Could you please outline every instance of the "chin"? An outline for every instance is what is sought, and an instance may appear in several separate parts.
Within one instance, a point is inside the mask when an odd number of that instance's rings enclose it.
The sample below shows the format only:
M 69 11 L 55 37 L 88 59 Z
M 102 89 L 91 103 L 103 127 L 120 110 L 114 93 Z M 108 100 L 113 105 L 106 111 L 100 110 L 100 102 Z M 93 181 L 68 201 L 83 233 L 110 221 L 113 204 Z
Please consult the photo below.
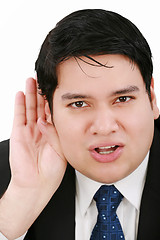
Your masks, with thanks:
M 122 177 L 114 176 L 109 176 L 107 175 L 103 176 L 102 174 L 99 176 L 92 176 L 94 175 L 90 176 L 92 175 L 88 176 L 88 177 L 93 180 L 97 182 L 103 183 L 106 184 L 111 184 L 120 180 L 121 178 Z
M 117 175 L 117 170 L 115 174 L 112 172 L 113 173 L 109 172 L 110 173 L 106 172 L 106 173 L 102 172 L 99 174 L 91 175 L 88 177 L 95 181 L 98 182 L 106 184 L 111 184 L 119 181 L 123 179 L 129 175 L 130 174 L 126 174 L 118 172 L 118 173 Z

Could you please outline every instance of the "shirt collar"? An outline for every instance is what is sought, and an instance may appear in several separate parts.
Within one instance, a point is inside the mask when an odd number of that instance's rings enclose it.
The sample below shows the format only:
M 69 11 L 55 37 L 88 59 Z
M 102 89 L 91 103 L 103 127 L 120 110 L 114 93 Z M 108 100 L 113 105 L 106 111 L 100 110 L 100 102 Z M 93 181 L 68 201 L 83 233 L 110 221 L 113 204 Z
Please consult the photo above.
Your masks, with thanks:
M 148 162 L 149 157 L 149 153 L 148 153 L 144 160 L 135 171 L 123 179 L 115 183 L 113 183 L 115 186 L 130 203 L 139 211 L 141 198 L 145 181 Z M 103 183 L 97 182 L 85 176 L 76 170 L 76 200 L 79 206 L 82 216 L 84 216 L 86 212 L 92 201 L 94 195 L 101 185 L 105 185 Z
M 102 184 L 102 183 L 97 182 L 85 176 L 76 170 L 76 200 L 79 206 L 82 216 L 84 216 L 86 212 L 92 201 L 94 195 L 99 188 Z
M 125 178 L 119 181 L 114 184 L 115 186 L 130 203 L 139 211 L 141 199 L 144 186 L 146 177 L 147 168 L 149 156 L 149 151 L 148 153 L 143 161 L 139 166 L 138 168 Z

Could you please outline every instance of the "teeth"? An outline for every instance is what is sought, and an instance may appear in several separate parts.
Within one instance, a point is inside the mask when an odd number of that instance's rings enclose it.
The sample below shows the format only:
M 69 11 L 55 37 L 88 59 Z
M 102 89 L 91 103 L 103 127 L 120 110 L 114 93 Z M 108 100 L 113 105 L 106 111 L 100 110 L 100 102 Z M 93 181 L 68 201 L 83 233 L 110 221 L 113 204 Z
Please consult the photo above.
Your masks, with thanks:
M 95 149 L 99 154 L 103 155 L 112 153 L 117 149 L 117 145 L 115 145 L 111 146 L 99 147 Z
M 97 149 L 103 150 L 104 149 L 108 149 L 116 147 L 116 145 L 111 146 L 100 147 Z
M 115 151 L 113 150 L 109 151 L 101 152 L 100 150 L 99 154 L 106 155 L 104 154 L 109 154 Z

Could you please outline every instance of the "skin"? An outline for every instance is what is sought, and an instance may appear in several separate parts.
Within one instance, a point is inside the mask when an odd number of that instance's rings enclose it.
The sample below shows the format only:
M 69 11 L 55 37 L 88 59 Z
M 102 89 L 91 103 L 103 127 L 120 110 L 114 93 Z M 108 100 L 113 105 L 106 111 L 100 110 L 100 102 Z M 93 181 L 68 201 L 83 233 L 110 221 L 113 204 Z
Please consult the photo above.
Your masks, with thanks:
M 125 177 L 135 170 L 143 160 L 150 148 L 152 142 L 154 129 L 154 119 L 158 118 L 159 112 L 156 103 L 155 94 L 153 88 L 153 78 L 151 89 L 152 104 L 150 101 L 140 72 L 137 66 L 131 63 L 128 58 L 118 55 L 105 55 L 93 57 L 98 61 L 111 67 L 109 68 L 92 66 L 77 59 L 72 58 L 62 63 L 57 69 L 59 84 L 53 96 L 53 119 L 60 141 L 62 150 L 65 157 L 72 166 L 83 174 L 92 179 L 101 182 L 108 183 L 112 183 Z M 106 158 L 101 155 L 96 160 L 93 148 L 100 146 L 110 146 L 112 145 L 120 145 L 118 153 L 107 154 Z
M 23 235 L 29 228 L 47 204 L 61 182 L 66 168 L 67 163 L 61 151 L 59 141 L 56 130 L 53 126 L 45 121 L 45 101 L 37 92 L 36 80 L 30 77 L 26 82 L 26 89 L 25 94 L 22 92 L 18 92 L 15 99 L 15 106 L 13 126 L 10 141 L 10 156 L 11 180 L 7 190 L 0 201 L 0 232 L 9 240 L 17 239 L 18 237 Z
M 24 234 L 42 211 L 60 184 L 66 169 L 67 161 L 76 169 L 88 177 L 97 181 L 108 183 L 117 181 L 125 177 L 137 168 L 146 155 L 150 147 L 153 138 L 154 124 L 154 119 L 158 118 L 159 112 L 156 102 L 152 78 L 151 91 L 151 95 L 152 101 L 150 102 L 142 77 L 137 66 L 133 64 L 125 57 L 118 55 L 105 55 L 103 56 L 96 56 L 95 59 L 112 68 L 92 66 L 78 59 L 71 58 L 59 65 L 57 69 L 58 79 L 59 84 L 54 93 L 53 98 L 53 120 L 54 124 L 50 121 L 51 117 L 46 102 L 37 92 L 36 80 L 32 78 L 27 79 L 25 93 L 18 92 L 15 99 L 15 106 L 13 126 L 10 141 L 10 155 L 11 179 L 7 190 L 0 201 L 0 232 L 10 240 L 15 239 Z M 109 145 L 119 145 L 118 150 L 109 154 L 100 155 L 93 150 L 97 147 L 111 146 Z

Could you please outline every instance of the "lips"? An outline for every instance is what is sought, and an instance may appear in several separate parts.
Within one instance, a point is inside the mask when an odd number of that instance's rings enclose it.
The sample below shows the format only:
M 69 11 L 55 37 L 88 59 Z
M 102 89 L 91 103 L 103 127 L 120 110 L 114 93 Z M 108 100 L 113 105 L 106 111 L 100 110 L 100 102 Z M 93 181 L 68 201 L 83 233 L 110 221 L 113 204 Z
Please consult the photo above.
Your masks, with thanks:
M 103 145 L 92 146 L 89 148 L 89 152 L 90 152 L 92 158 L 93 158 L 97 161 L 102 163 L 106 163 L 114 161 L 118 159 L 121 155 L 124 148 L 124 145 L 122 144 L 101 144 Z

